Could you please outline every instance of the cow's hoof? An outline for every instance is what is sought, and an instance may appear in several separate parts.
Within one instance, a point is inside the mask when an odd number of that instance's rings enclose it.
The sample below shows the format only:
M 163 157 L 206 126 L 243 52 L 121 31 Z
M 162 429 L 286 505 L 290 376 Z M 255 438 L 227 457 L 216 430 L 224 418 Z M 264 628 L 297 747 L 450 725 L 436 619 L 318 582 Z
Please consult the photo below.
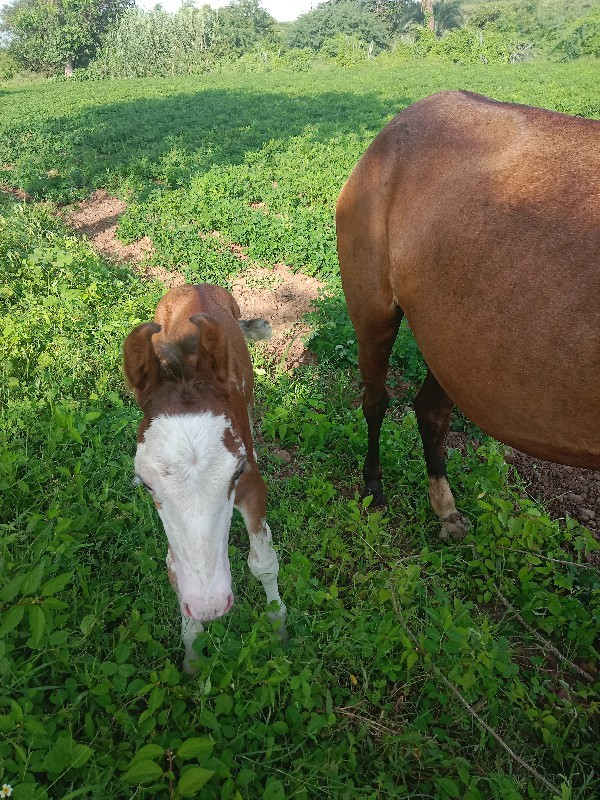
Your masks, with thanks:
M 449 538 L 460 539 L 467 535 L 470 528 L 470 524 L 468 519 L 458 512 L 454 512 L 444 519 L 442 520 L 442 524 L 438 536 L 439 538 L 444 540 Z
M 380 484 L 377 486 L 370 486 L 366 485 L 363 494 L 363 498 L 371 496 L 374 497 L 372 501 L 371 506 L 375 507 L 379 507 L 387 505 L 387 499 Z

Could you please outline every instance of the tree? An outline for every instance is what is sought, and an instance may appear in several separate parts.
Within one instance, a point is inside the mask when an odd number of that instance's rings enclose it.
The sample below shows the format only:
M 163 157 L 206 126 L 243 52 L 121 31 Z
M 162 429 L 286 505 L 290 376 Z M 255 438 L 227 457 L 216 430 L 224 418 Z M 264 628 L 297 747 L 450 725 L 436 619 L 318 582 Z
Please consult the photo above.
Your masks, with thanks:
M 433 31 L 435 30 L 434 7 L 434 0 L 421 0 L 421 4 L 423 12 L 429 28 Z
M 21 67 L 48 75 L 63 67 L 66 75 L 71 75 L 74 66 L 86 65 L 91 59 L 99 46 L 101 38 L 111 24 L 129 7 L 134 6 L 134 0 L 16 0 L 1 11 L 0 27 L 7 35 L 10 52 Z
M 377 49 L 386 48 L 390 38 L 390 28 L 383 13 L 377 13 L 372 3 L 367 0 L 330 0 L 321 4 L 309 12 L 300 16 L 288 29 L 288 46 L 295 48 L 306 48 L 318 51 L 325 40 L 340 34 L 351 36 L 368 43 L 373 42 Z
M 251 50 L 258 42 L 270 39 L 274 34 L 275 19 L 261 7 L 260 0 L 231 0 L 230 4 L 217 12 L 217 29 L 215 49 L 218 55 L 227 56 L 239 56 Z

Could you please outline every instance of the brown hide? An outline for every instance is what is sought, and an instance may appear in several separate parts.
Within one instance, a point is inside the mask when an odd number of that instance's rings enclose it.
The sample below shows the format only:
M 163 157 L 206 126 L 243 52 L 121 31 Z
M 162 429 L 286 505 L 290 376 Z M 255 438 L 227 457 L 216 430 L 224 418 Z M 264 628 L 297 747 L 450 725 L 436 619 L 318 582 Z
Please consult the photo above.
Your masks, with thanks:
M 153 419 L 160 414 L 175 414 L 210 410 L 217 414 L 226 413 L 244 442 L 250 467 L 238 485 L 239 492 L 256 471 L 248 411 L 252 404 L 253 388 L 252 365 L 243 333 L 238 323 L 240 312 L 236 301 L 228 291 L 218 286 L 204 285 L 185 285 L 171 289 L 158 303 L 154 322 L 138 326 L 127 338 L 124 347 L 125 374 L 145 415 L 138 429 L 138 441 L 142 441 L 146 430 Z M 173 375 L 172 358 L 182 362 L 182 376 Z
M 575 466 L 600 470 L 600 123 L 529 107 L 502 103 L 466 92 L 443 92 L 416 103 L 398 115 L 373 141 L 343 188 L 337 207 L 338 250 L 344 291 L 359 342 L 384 343 L 398 306 L 406 315 L 429 368 L 449 397 L 469 418 L 494 437 L 533 456 Z
M 155 322 L 161 326 L 161 331 L 152 337 L 155 345 L 178 342 L 198 335 L 198 325 L 206 328 L 205 335 L 212 339 L 203 350 L 206 356 L 217 346 L 221 351 L 213 356 L 218 361 L 223 356 L 222 345 L 218 343 L 219 339 L 215 326 L 210 324 L 210 319 L 219 324 L 225 333 L 228 344 L 228 369 L 235 384 L 244 390 L 247 404 L 251 402 L 253 390 L 253 375 L 251 362 L 244 336 L 237 321 L 240 317 L 240 311 L 237 303 L 231 294 L 221 287 L 209 284 L 185 285 L 171 289 L 160 301 L 155 312 Z M 194 323 L 190 318 L 196 315 L 204 315 L 209 319 L 203 320 L 197 317 Z

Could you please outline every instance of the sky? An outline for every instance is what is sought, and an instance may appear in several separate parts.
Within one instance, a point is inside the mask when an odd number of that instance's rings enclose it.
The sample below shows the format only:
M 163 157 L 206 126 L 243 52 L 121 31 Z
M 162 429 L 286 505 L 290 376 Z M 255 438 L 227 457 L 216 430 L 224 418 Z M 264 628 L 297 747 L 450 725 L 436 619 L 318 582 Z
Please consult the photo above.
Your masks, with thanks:
M 276 20 L 281 22 L 294 20 L 300 15 L 308 11 L 319 3 L 319 0 L 262 0 L 261 6 L 272 15 Z M 151 9 L 159 2 L 166 11 L 176 11 L 181 4 L 181 0 L 136 0 L 142 8 Z M 207 4 L 216 9 L 223 6 L 228 5 L 230 0 L 197 0 L 197 6 Z

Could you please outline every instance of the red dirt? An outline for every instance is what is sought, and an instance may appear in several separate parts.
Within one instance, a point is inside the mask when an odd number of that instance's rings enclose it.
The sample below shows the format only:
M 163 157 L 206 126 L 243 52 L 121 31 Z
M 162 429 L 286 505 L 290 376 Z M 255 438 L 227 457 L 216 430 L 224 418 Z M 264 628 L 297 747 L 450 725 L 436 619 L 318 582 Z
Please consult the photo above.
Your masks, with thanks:
M 77 205 L 75 209 L 67 213 L 67 220 L 76 232 L 88 238 L 93 248 L 107 259 L 121 263 L 132 263 L 142 274 L 159 281 L 169 288 L 186 283 L 182 274 L 144 263 L 153 253 L 152 241 L 146 236 L 128 245 L 123 244 L 116 236 L 119 217 L 126 209 L 126 204 L 101 189 L 94 192 L 91 197 Z
M 248 269 L 233 281 L 233 293 L 240 306 L 244 318 L 263 317 L 271 323 L 273 330 L 272 340 L 260 345 L 287 370 L 312 359 L 301 339 L 308 331 L 308 326 L 300 321 L 323 284 L 314 278 L 293 272 L 283 264 L 276 264 L 273 270 L 251 265 L 243 247 L 223 240 L 223 246 L 248 265 Z M 76 232 L 88 238 L 93 248 L 107 259 L 120 263 L 129 263 L 139 272 L 150 278 L 161 281 L 168 289 L 186 282 L 183 274 L 145 263 L 153 253 L 152 241 L 146 237 L 126 246 L 116 236 L 119 217 L 126 209 L 126 204 L 103 190 L 96 190 L 91 196 L 66 214 L 66 219 Z M 221 238 L 219 230 L 199 235 Z
M 2 193 L 10 195 L 21 202 L 26 202 L 30 200 L 30 195 L 22 189 L 9 186 L 0 182 L 0 193 Z
M 273 338 L 262 345 L 269 354 L 274 355 L 285 369 L 289 370 L 302 363 L 314 363 L 314 356 L 307 351 L 302 341 L 309 328 L 302 320 L 302 316 L 310 310 L 312 300 L 316 298 L 323 284 L 318 280 L 299 273 L 293 273 L 285 264 L 276 264 L 273 269 L 255 267 L 234 279 L 232 292 L 240 307 L 243 318 L 262 317 L 269 321 L 273 329 Z

